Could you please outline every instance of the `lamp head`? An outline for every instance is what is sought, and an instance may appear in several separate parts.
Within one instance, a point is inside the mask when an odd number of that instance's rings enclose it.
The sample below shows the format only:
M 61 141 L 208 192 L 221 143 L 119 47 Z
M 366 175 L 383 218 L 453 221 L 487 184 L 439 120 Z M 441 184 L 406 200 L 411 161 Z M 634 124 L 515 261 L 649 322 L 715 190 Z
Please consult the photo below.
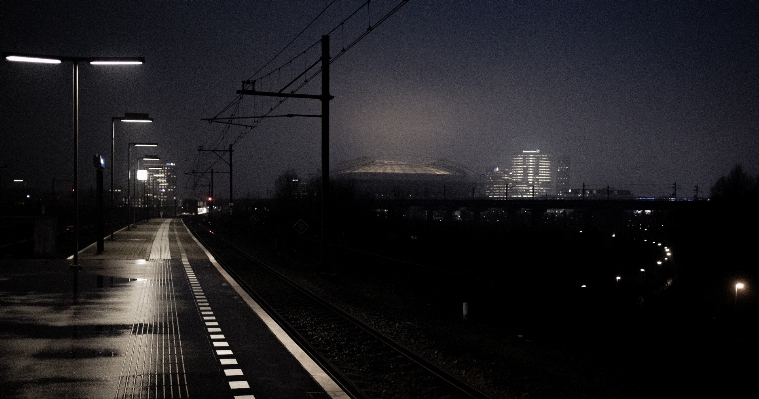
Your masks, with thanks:
M 125 116 L 122 118 L 118 118 L 123 122 L 129 122 L 146 123 L 150 123 L 154 120 L 148 116 L 150 115 L 146 113 L 125 113 Z
M 51 57 L 33 56 L 23 55 L 3 54 L 7 61 L 22 62 L 36 63 L 53 64 L 60 64 L 62 60 L 55 58 Z
M 82 61 L 88 62 L 92 65 L 142 65 L 145 61 L 144 57 L 77 57 L 65 56 L 43 55 L 30 54 L 12 53 L 3 53 L 3 55 L 8 61 L 37 63 L 58 64 L 64 61 L 71 61 L 75 63 Z

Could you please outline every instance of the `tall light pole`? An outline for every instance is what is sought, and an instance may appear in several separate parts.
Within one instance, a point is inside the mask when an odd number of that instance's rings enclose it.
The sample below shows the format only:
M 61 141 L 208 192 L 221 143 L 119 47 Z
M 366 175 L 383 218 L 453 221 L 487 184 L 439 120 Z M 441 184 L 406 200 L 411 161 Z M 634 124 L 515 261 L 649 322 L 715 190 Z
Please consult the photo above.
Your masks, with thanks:
M 65 61 L 72 63 L 72 78 L 73 116 L 74 152 L 73 172 L 74 176 L 74 220 L 75 244 L 72 267 L 79 268 L 78 260 L 79 244 L 79 234 L 78 230 L 79 218 L 78 165 L 78 145 L 79 115 L 78 103 L 79 101 L 78 82 L 79 78 L 79 62 L 87 62 L 92 65 L 142 65 L 145 61 L 144 57 L 78 57 L 4 53 L 3 56 L 9 61 L 51 64 L 59 64 Z
M 744 288 L 744 284 L 740 282 L 739 282 L 735 284 L 735 295 L 734 308 L 734 312 L 737 312 L 737 304 L 738 290 Z
M 129 211 L 128 220 L 128 229 L 131 229 L 131 224 L 134 223 L 134 216 L 132 206 L 131 191 L 131 150 L 132 146 L 139 147 L 155 147 L 159 144 L 155 143 L 128 143 L 128 153 L 127 160 L 128 180 L 127 192 L 128 206 L 128 213 Z
M 322 50 L 321 63 L 322 67 L 321 72 L 321 84 L 322 93 L 319 95 L 314 95 L 294 93 L 285 93 L 284 88 L 278 92 L 263 92 L 255 90 L 255 80 L 251 90 L 246 89 L 238 90 L 236 94 L 267 96 L 273 97 L 290 98 L 317 99 L 321 101 L 321 115 L 316 115 L 322 119 L 321 132 L 321 155 L 322 189 L 322 224 L 321 228 L 322 242 L 322 267 L 329 264 L 329 230 L 328 226 L 329 218 L 329 200 L 329 142 L 330 120 L 330 110 L 329 103 L 333 97 L 329 94 L 330 82 L 330 71 L 329 66 L 331 61 L 330 50 L 330 38 L 328 34 L 321 37 Z M 304 116 L 315 116 L 313 115 L 301 115 Z
M 115 122 L 117 121 L 133 123 L 149 123 L 154 122 L 147 113 L 125 113 L 124 117 L 112 117 L 112 130 L 111 153 L 110 190 L 111 190 L 111 231 L 110 240 L 114 241 L 115 207 L 114 180 L 115 158 Z

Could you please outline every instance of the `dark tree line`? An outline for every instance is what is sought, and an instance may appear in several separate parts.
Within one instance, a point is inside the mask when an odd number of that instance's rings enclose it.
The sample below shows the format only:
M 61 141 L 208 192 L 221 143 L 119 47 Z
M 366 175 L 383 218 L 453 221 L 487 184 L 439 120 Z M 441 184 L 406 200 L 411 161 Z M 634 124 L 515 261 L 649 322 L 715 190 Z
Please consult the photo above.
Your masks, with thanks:
M 304 180 L 300 177 L 294 169 L 288 169 L 276 178 L 274 185 L 274 198 L 281 200 L 287 200 L 311 198 L 317 197 L 321 192 L 321 175 L 320 171 Z
M 736 164 L 728 174 L 719 178 L 711 189 L 711 199 L 717 201 L 733 202 L 738 201 L 744 202 L 747 201 L 755 201 L 759 199 L 759 177 L 750 175 L 744 171 L 740 164 Z

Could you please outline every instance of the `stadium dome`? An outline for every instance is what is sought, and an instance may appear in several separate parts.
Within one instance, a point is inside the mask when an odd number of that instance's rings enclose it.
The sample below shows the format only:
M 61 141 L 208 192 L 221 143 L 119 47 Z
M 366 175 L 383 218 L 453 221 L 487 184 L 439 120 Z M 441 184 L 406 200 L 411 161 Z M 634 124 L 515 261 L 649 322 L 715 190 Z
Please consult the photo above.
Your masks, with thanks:
M 424 163 L 416 163 L 388 160 L 374 160 L 367 158 L 361 158 L 339 165 L 333 176 L 336 181 L 349 182 L 359 195 L 375 198 L 419 198 L 444 199 L 470 197 L 475 186 L 474 180 L 470 178 L 470 173 L 464 168 L 447 161 L 442 160 Z

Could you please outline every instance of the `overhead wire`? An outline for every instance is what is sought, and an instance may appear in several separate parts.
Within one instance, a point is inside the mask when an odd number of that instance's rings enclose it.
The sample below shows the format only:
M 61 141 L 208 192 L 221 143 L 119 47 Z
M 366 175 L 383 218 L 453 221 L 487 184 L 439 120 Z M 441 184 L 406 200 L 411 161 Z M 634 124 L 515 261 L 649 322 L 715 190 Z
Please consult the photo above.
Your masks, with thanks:
M 370 33 L 406 4 L 408 0 L 403 0 L 381 18 L 373 25 L 369 25 L 365 31 L 355 39 L 347 46 L 346 46 L 337 54 L 329 59 L 330 65 L 362 40 Z M 338 29 L 341 29 L 345 22 L 357 15 L 364 7 L 368 7 L 371 0 L 368 0 L 355 10 L 335 27 L 326 34 L 331 35 Z M 322 68 L 318 68 L 314 73 L 306 78 L 301 84 L 291 91 L 291 93 L 295 93 L 304 87 L 313 79 L 321 73 Z M 318 60 L 304 71 L 304 73 L 311 69 L 316 65 L 320 64 L 321 60 Z M 236 141 L 242 138 L 247 132 L 243 132 L 236 140 Z M 287 98 L 283 98 L 277 105 L 278 106 L 283 103 Z M 276 107 L 275 107 L 263 116 L 268 116 Z M 299 77 L 303 75 L 302 73 Z M 281 92 L 285 89 L 279 91 Z
M 304 64 L 302 72 L 290 75 L 288 84 L 279 86 L 278 92 L 282 93 L 302 78 L 302 82 L 289 92 L 295 94 L 321 73 L 322 68 L 317 69 L 310 75 L 306 75 L 321 63 L 321 51 L 316 60 L 309 65 L 307 55 L 321 44 L 321 39 L 314 42 L 288 60 L 264 74 L 260 74 L 289 48 L 320 18 L 327 12 L 337 0 L 331 0 L 304 28 L 267 62 L 263 65 L 243 83 L 243 89 L 248 85 L 253 86 L 256 81 L 263 81 L 273 77 L 274 73 L 281 75 L 282 68 L 288 67 L 293 68 L 298 59 L 303 58 Z M 366 0 L 356 8 L 331 29 L 327 31 L 326 35 L 333 35 L 340 28 L 342 45 L 340 51 L 329 59 L 329 64 L 333 63 L 404 6 L 410 0 L 402 0 L 373 24 L 370 4 L 372 0 Z M 218 123 L 226 125 L 218 139 L 214 141 L 215 145 L 223 141 L 230 129 L 235 126 L 245 128 L 236 136 L 231 145 L 237 144 L 249 131 L 258 127 L 263 120 L 270 117 L 274 117 L 273 112 L 288 99 L 282 98 L 274 102 L 267 111 L 255 118 L 238 116 L 244 96 L 243 94 L 238 94 L 234 99 L 212 118 L 207 119 L 213 123 Z M 367 9 L 368 27 L 345 47 L 345 24 L 354 18 L 358 18 L 358 14 L 365 8 Z M 255 119 L 251 124 L 234 122 L 232 121 L 247 118 Z M 254 95 L 253 107 L 255 113 L 257 105 L 263 107 L 262 101 L 256 103 Z M 196 154 L 196 165 L 200 162 L 199 154 Z M 227 117 L 223 117 L 230 109 L 234 109 Z M 215 160 L 205 173 L 219 161 Z M 196 178 L 195 183 L 196 188 L 200 178 Z
M 342 56 L 342 55 L 361 41 L 370 33 L 394 14 L 404 5 L 409 2 L 407 0 L 401 0 L 398 4 L 373 24 L 371 24 L 371 18 L 369 19 L 370 23 L 366 30 L 334 56 L 330 58 L 330 65 Z M 356 16 L 366 7 L 368 11 L 371 0 L 367 0 L 359 6 L 330 30 L 326 33 L 331 36 L 339 29 L 344 30 L 345 23 Z M 294 83 L 315 67 L 321 63 L 321 59 L 318 59 L 310 65 L 306 65 L 301 73 L 290 82 L 282 87 L 278 92 L 282 93 L 288 87 Z M 322 69 L 318 68 L 314 73 L 305 78 L 303 82 L 294 89 L 289 93 L 296 93 L 306 85 L 314 78 L 320 74 Z M 295 57 L 287 62 L 291 62 L 304 54 L 309 50 L 321 43 L 321 39 L 308 46 L 307 49 L 301 52 Z M 285 102 L 286 98 L 278 101 L 276 105 L 271 109 L 264 116 L 268 114 L 281 104 Z M 277 70 L 274 69 L 268 73 L 259 76 L 258 79 L 272 75 Z M 247 82 L 252 84 L 257 80 L 250 78 Z M 252 128 L 256 126 L 240 124 Z M 243 132 L 241 136 L 245 136 L 247 132 Z
M 323 10 L 315 17 L 286 45 L 275 55 L 267 62 L 254 73 L 249 80 L 254 76 L 255 76 L 263 70 L 272 62 L 278 57 L 288 48 L 307 30 L 338 0 L 333 0 L 327 4 Z
M 211 122 L 221 123 L 226 125 L 222 132 L 221 136 L 214 142 L 214 146 L 222 141 L 232 126 L 240 126 L 250 128 L 253 126 L 230 122 L 225 118 L 219 117 L 234 106 L 236 110 L 232 112 L 232 116 L 236 115 L 244 96 L 238 95 L 212 118 L 208 120 Z M 253 76 L 257 75 L 275 60 L 294 43 L 322 16 L 337 0 L 333 0 L 325 6 L 318 15 L 313 18 L 307 25 L 276 54 L 256 71 Z M 306 52 L 302 53 L 282 65 L 292 64 L 293 61 Z M 282 66 L 271 71 L 267 76 L 281 71 Z M 236 144 L 238 140 L 242 138 L 242 134 L 233 141 L 232 145 Z M 196 154 L 196 160 L 199 160 L 199 154 Z M 219 160 L 215 160 L 212 165 L 216 164 Z M 197 187 L 197 178 L 194 186 Z M 227 122 L 222 122 L 222 120 L 227 120 Z M 255 109 L 255 101 L 254 106 Z

